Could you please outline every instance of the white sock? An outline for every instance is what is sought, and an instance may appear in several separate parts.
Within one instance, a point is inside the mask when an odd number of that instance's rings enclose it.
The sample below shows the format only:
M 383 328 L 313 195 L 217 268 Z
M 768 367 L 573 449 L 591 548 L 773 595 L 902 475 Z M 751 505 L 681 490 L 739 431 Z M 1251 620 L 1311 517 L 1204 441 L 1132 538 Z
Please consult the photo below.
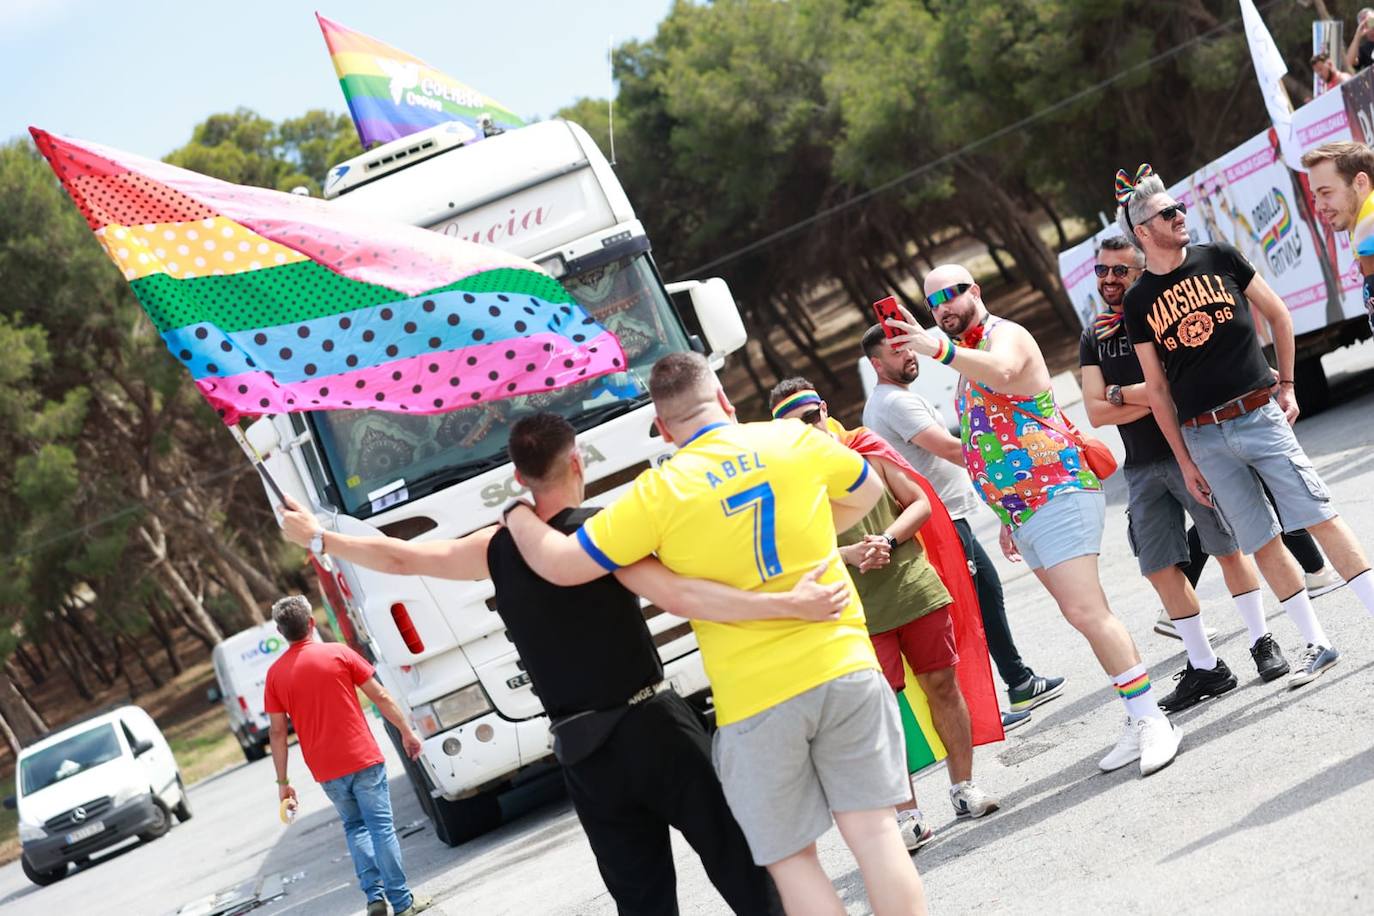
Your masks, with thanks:
M 1194 669 L 1205 670 L 1214 670 L 1218 660 L 1205 634 L 1200 613 L 1181 619 L 1175 619 L 1173 622 L 1185 645 L 1189 661 Z
M 1367 569 L 1347 582 L 1349 588 L 1354 592 L 1363 604 L 1369 614 L 1374 615 L 1374 570 Z
M 1306 643 L 1317 646 L 1331 647 L 1327 637 L 1311 606 L 1310 599 L 1305 587 L 1288 599 L 1281 602 L 1283 609 L 1298 629 Z
M 1263 609 L 1263 596 L 1259 588 L 1233 597 L 1238 612 L 1247 629 L 1250 647 L 1268 632 Z
M 1142 663 L 1112 677 L 1112 682 L 1126 707 L 1128 715 L 1134 720 L 1148 717 L 1167 718 L 1157 705 L 1152 689 L 1146 666 Z

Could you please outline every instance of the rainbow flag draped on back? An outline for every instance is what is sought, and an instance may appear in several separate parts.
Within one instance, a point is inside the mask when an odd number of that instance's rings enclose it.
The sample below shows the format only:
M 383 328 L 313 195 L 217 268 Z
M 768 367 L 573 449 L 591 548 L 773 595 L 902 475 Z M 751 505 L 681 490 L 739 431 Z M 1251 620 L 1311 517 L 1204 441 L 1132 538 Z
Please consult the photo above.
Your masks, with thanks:
M 1004 733 L 977 596 L 959 536 L 948 513 L 929 481 L 912 467 L 888 442 L 862 425 L 848 431 L 832 417 L 828 421 L 842 443 L 868 458 L 881 458 L 893 464 L 920 486 L 931 504 L 932 515 L 917 533 L 927 556 L 952 598 L 951 614 L 959 657 L 956 676 L 970 713 L 973 742 L 975 746 L 1004 740 Z M 907 745 L 908 772 L 915 772 L 948 756 L 934 728 L 926 698 L 909 666 L 906 667 L 906 687 L 898 697 Z
M 308 197 L 231 184 L 162 163 L 30 128 L 34 139 L 112 260 L 117 264 L 167 345 L 227 425 L 245 416 L 308 410 L 370 409 L 421 414 L 445 412 L 480 402 L 559 388 L 624 369 L 626 359 L 616 338 L 590 318 L 558 283 L 534 264 L 497 250 L 408 226 L 378 221 Z
M 477 126 L 479 115 L 489 114 L 495 126 L 507 129 L 524 126 L 523 120 L 496 101 L 433 68 L 421 60 L 362 33 L 344 27 L 316 13 L 341 86 L 364 148 L 394 140 L 435 125 L 457 121 L 467 125 L 474 138 L 482 136 Z

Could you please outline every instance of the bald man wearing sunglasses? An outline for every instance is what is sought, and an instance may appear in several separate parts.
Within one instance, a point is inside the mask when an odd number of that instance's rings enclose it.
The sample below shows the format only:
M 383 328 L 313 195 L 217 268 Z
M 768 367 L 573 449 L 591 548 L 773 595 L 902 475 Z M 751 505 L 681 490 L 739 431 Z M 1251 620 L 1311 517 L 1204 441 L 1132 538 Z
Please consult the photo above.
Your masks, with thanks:
M 1003 523 L 1003 550 L 1011 556 L 1018 552 L 1053 597 L 1066 620 L 1085 637 L 1126 708 L 1126 725 L 1115 747 L 1098 764 L 1107 772 L 1137 761 L 1143 777 L 1168 765 L 1175 758 L 1183 732 L 1168 721 L 1156 702 L 1148 674 L 1129 632 L 1111 611 L 1100 582 L 1098 561 L 1106 511 L 1101 482 L 1089 469 L 1077 440 L 1054 399 L 1050 376 L 1038 344 L 1025 328 L 989 313 L 981 298 L 981 289 L 964 267 L 949 263 L 928 273 L 923 291 L 943 335 L 922 329 L 907 312 L 906 321 L 890 320 L 887 324 L 902 332 L 891 340 L 954 367 L 961 375 L 957 399 L 965 464 L 977 491 Z

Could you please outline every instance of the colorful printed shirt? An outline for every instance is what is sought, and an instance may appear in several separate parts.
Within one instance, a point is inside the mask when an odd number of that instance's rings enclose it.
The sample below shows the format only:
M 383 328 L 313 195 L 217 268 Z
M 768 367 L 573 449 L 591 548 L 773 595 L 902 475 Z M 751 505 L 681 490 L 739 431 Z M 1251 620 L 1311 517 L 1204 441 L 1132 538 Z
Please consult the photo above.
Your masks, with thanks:
M 820 582 L 836 581 L 849 575 L 838 554 L 830 501 L 856 489 L 870 471 L 864 458 L 827 435 L 794 419 L 750 424 L 719 423 L 703 427 L 665 464 L 642 472 L 627 492 L 584 524 L 576 536 L 586 552 L 610 571 L 655 553 L 670 570 L 685 576 L 710 579 L 747 590 L 786 591 L 817 565 L 828 564 Z M 837 620 L 820 622 L 779 619 L 727 623 L 693 620 L 705 670 L 712 685 L 719 726 L 739 721 L 839 676 L 878 665 L 867 631 L 862 607 L 856 594 Z
M 993 392 L 991 399 L 983 394 L 985 387 L 962 378 L 957 403 L 960 419 L 960 436 L 966 466 L 976 491 L 1006 526 L 1019 527 L 1058 493 L 1073 490 L 1097 491 L 1103 487 L 1099 479 L 1087 468 L 1077 445 L 1061 429 L 1069 428 L 1068 421 L 1056 405 L 1051 390 L 1030 397 L 1010 396 Z M 985 349 L 992 333 L 1001 320 L 996 318 L 989 326 L 977 349 Z M 1048 419 L 1059 429 L 1035 421 L 1036 416 Z M 1029 415 L 1010 408 L 1008 401 Z

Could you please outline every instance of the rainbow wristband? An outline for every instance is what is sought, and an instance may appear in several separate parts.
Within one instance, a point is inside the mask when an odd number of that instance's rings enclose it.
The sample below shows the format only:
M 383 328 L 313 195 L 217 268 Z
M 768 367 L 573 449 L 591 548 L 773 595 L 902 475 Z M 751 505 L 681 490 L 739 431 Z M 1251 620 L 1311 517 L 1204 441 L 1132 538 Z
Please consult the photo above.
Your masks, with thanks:
M 952 363 L 956 354 L 956 348 L 948 338 L 944 338 L 941 343 L 942 349 L 936 358 L 942 363 L 948 365 Z

